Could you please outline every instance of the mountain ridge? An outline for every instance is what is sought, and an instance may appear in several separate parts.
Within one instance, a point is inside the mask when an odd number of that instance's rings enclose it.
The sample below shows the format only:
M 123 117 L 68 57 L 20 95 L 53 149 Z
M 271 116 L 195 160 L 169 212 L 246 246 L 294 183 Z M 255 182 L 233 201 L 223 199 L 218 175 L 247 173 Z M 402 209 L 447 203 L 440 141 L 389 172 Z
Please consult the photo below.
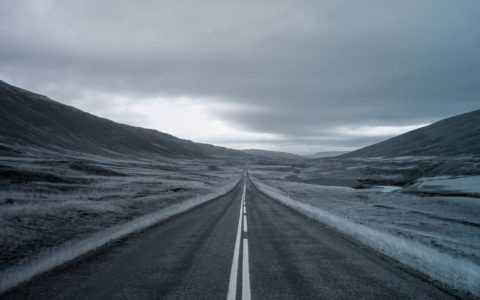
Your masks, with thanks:
M 321 151 L 323 152 L 318 152 L 313 154 L 305 155 L 306 157 L 311 158 L 317 158 L 332 157 L 336 157 L 343 154 L 348 153 L 348 151 Z
M 99 117 L 71 106 L 60 103 L 47 97 L 9 84 L 0 80 L 0 139 L 8 144 L 14 144 L 41 147 L 52 150 L 64 149 L 95 154 L 150 155 L 161 155 L 169 157 L 202 158 L 209 158 L 220 155 L 244 156 L 242 152 L 235 150 L 212 145 L 197 143 L 155 130 L 115 122 L 105 118 Z
M 285 152 L 267 150 L 257 149 L 243 149 L 241 151 L 250 155 L 262 157 L 266 157 L 273 158 L 273 157 L 277 158 L 298 159 L 305 159 L 306 157 L 299 155 L 291 153 Z
M 456 156 L 467 155 L 480 156 L 480 109 L 443 119 L 424 127 L 413 130 L 403 134 L 369 146 L 338 156 L 342 158 L 363 157 L 388 157 L 411 156 Z

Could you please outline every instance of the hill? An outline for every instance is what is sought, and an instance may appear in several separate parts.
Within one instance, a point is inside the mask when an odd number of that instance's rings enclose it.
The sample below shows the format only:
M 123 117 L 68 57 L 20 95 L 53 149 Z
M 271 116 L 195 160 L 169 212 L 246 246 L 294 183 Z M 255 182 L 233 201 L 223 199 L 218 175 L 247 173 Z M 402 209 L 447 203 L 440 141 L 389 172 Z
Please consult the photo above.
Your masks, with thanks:
M 294 159 L 304 159 L 305 157 L 298 155 L 290 153 L 284 152 L 272 151 L 256 149 L 247 149 L 243 150 L 240 150 L 243 152 L 254 156 L 268 158 L 275 158 Z
M 218 155 L 241 157 L 246 156 L 242 152 L 216 146 L 196 143 L 154 130 L 131 126 L 114 122 L 110 120 L 92 115 L 70 106 L 59 103 L 46 97 L 8 84 L 0 80 L 0 140 L 3 145 L 11 145 L 39 147 L 55 151 L 70 150 L 87 153 L 107 155 L 135 155 L 146 156 L 159 155 L 169 157 L 204 158 L 210 158 Z
M 476 110 L 471 112 L 444 119 L 428 126 L 417 129 L 379 143 L 342 155 L 341 158 L 360 157 L 388 157 L 411 156 L 480 156 L 480 110 Z
M 308 155 L 304 155 L 307 157 L 310 158 L 319 158 L 330 157 L 334 157 L 347 153 L 346 151 L 326 151 L 324 152 L 320 152 Z

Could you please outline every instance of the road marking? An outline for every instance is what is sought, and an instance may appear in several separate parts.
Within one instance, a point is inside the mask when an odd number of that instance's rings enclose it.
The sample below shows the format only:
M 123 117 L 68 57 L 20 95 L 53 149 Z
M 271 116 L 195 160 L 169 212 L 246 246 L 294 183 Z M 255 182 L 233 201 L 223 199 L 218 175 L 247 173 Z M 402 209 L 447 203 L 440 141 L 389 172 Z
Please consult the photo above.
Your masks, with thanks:
M 248 243 L 249 242 L 247 238 L 243 239 L 243 257 L 242 278 L 242 300 L 250 300 L 251 298 L 250 282 L 249 267 Z
M 246 188 L 246 179 L 245 177 L 245 181 L 243 193 L 243 200 L 245 204 L 245 200 Z
M 239 260 L 240 242 L 242 223 L 242 206 L 240 206 L 239 220 L 235 245 L 233 258 L 228 291 L 227 300 L 236 300 L 237 281 L 238 267 Z M 243 195 L 242 196 L 242 202 L 245 198 L 245 192 L 246 182 L 245 182 Z
M 245 215 L 246 213 L 246 206 L 243 206 L 243 211 Z
M 243 223 L 244 227 L 243 227 L 245 234 L 247 231 L 247 222 L 246 215 L 244 215 L 244 225 Z

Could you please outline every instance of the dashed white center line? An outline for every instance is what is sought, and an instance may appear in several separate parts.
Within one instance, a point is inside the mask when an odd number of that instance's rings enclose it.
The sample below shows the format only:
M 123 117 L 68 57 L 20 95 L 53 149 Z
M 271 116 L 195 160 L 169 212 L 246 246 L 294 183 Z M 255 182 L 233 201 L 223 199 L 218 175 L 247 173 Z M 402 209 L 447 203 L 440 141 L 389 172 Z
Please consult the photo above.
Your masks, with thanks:
M 246 215 L 244 215 L 244 221 L 243 219 L 244 222 L 243 227 L 245 234 L 247 231 L 247 222 Z
M 243 239 L 243 253 L 242 282 L 242 299 L 245 300 L 250 300 L 251 298 L 250 284 L 249 265 L 248 244 L 248 239 L 244 238 L 246 239 Z

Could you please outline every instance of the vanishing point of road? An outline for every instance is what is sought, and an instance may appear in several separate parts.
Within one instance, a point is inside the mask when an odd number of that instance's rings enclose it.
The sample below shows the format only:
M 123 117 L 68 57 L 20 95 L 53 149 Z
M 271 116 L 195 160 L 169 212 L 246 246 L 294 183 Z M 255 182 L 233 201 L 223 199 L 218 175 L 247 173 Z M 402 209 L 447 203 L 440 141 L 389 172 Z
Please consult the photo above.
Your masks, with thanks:
M 397 263 L 359 244 L 335 230 L 309 219 L 263 194 L 257 190 L 245 172 L 243 180 L 229 193 L 185 213 L 175 216 L 144 231 L 137 233 L 38 277 L 1 296 L 2 299 L 447 299 L 452 297 L 434 285 L 411 272 Z

